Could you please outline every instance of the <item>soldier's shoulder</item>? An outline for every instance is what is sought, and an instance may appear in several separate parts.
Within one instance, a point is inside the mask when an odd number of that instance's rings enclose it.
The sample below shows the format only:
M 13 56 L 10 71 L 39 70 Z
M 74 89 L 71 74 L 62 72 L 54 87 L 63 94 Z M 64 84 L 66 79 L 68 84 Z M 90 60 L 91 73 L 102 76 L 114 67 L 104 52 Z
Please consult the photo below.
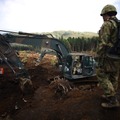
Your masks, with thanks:
M 113 20 L 108 20 L 104 22 L 103 25 L 108 26 L 110 26 L 112 24 Z
M 104 27 L 108 27 L 108 28 L 112 26 L 112 22 L 109 20 L 107 21 L 105 21 L 102 26 L 104 29 Z

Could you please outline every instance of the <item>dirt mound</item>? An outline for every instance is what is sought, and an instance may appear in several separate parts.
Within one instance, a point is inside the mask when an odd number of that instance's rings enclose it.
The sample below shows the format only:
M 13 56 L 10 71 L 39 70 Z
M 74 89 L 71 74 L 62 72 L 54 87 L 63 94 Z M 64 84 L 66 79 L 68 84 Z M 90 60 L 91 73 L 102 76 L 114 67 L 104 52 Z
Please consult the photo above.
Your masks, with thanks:
M 51 81 L 50 80 L 54 81 L 54 79 L 51 79 L 61 74 L 54 64 L 49 60 L 54 57 L 48 56 L 44 59 L 44 60 L 40 62 L 40 64 L 33 63 L 33 58 L 30 58 L 25 64 L 31 76 L 35 92 L 33 94 L 23 95 L 20 90 L 18 83 L 8 79 L 13 79 L 11 78 L 6 75 L 10 76 L 6 72 L 5 77 L 1 75 L 0 88 L 0 119 L 3 120 L 109 120 L 120 120 L 120 108 L 114 109 L 104 109 L 100 106 L 101 102 L 106 100 L 101 98 L 102 92 L 102 91 L 98 86 L 97 84 L 84 84 L 82 83 L 76 84 L 69 82 L 71 86 L 72 85 L 70 89 L 66 92 L 63 90 L 67 90 L 63 83 L 59 82 L 57 82 L 58 84 L 54 84 L 55 87 L 51 86 Z M 120 101 L 120 96 L 118 93 L 118 98 Z M 56 83 L 56 82 L 52 82 L 52 83 Z

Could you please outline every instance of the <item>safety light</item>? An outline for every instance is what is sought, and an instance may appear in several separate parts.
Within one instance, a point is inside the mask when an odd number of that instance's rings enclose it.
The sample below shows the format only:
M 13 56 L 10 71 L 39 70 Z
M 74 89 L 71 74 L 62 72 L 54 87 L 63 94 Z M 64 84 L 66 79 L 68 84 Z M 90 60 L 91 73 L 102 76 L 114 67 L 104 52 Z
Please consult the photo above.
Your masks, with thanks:
M 0 74 L 4 74 L 4 68 L 0 68 Z

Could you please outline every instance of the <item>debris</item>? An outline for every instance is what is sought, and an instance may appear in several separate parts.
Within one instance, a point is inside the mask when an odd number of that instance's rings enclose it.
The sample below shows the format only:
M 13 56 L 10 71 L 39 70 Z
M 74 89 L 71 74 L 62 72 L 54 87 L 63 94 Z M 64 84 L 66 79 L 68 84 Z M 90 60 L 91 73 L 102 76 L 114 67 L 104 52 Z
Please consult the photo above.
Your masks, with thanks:
M 61 78 L 58 76 L 57 75 L 51 83 L 50 82 L 50 87 L 55 90 L 55 94 L 59 94 L 60 96 L 61 97 L 65 95 L 67 95 L 68 92 L 73 89 L 73 87 L 71 83 L 67 80 L 63 78 Z
M 23 100 L 26 104 L 27 100 L 23 98 L 22 100 Z
M 17 103 L 16 101 L 15 110 L 18 110 L 19 109 Z

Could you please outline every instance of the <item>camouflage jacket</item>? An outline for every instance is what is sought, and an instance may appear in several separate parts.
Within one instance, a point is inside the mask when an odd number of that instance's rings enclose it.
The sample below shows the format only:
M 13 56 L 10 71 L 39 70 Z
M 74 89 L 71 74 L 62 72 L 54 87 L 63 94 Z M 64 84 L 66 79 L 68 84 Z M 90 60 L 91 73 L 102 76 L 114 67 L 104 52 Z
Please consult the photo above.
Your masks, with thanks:
M 115 21 L 112 19 L 118 19 L 116 17 L 112 17 L 112 18 L 104 22 L 103 25 L 102 25 L 100 30 L 99 31 L 99 43 L 97 52 L 98 56 L 104 56 L 105 58 L 107 50 L 110 46 L 111 48 L 116 41 L 117 39 L 117 31 L 118 33 L 117 25 Z

